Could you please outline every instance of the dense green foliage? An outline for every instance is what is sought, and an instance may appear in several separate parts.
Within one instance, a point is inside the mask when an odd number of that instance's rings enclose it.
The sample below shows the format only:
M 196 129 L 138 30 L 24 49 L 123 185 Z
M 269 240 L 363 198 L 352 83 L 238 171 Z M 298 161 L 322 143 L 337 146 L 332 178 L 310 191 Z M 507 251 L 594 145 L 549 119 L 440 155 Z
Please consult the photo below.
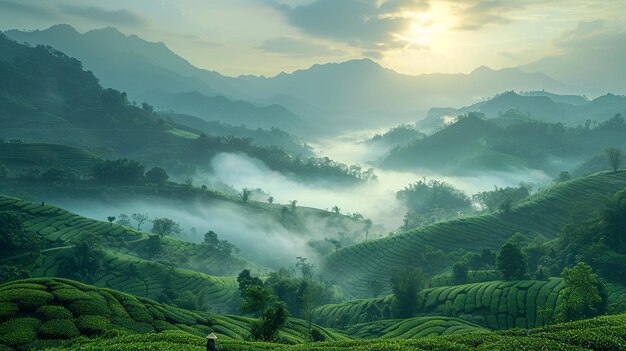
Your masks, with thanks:
M 619 111 L 613 111 L 606 114 L 603 122 L 592 128 L 588 125 L 575 128 L 567 127 L 560 123 L 551 123 L 534 120 L 520 121 L 516 123 L 500 125 L 494 120 L 485 120 L 478 114 L 471 114 L 425 138 L 414 141 L 406 146 L 394 149 L 382 163 L 385 167 L 399 169 L 414 169 L 425 168 L 439 172 L 459 174 L 468 174 L 479 171 L 512 171 L 526 168 L 539 169 L 555 176 L 563 169 L 553 161 L 557 159 L 566 160 L 570 165 L 568 170 L 574 170 L 586 160 L 601 154 L 609 147 L 624 148 L 624 135 L 626 135 L 626 125 L 621 115 L 609 118 Z M 605 163 L 600 168 L 591 170 L 591 172 L 615 168 Z
M 415 183 L 410 185 L 396 194 L 397 199 L 403 202 L 409 210 L 405 216 L 404 220 L 403 229 L 406 230 L 438 221 L 458 217 L 459 213 L 468 212 L 472 209 L 471 202 L 466 194 L 447 183 L 435 180 L 425 181 L 420 180 Z
M 503 245 L 498 254 L 496 260 L 496 266 L 505 280 L 523 279 L 527 272 L 527 258 L 517 244 L 510 241 Z
M 626 186 L 626 172 L 611 173 L 606 172 L 557 184 L 535 194 L 526 200 L 512 207 L 510 213 L 494 213 L 448 221 L 419 228 L 375 241 L 371 241 L 343 248 L 325 257 L 321 272 L 329 279 L 357 296 L 371 296 L 370 282 L 374 280 L 385 281 L 393 268 L 400 262 L 420 267 L 433 276 L 437 271 L 430 273 L 428 267 L 436 261 L 431 257 L 431 253 L 441 250 L 446 254 L 438 260 L 439 269 L 452 266 L 460 257 L 458 250 L 479 252 L 484 249 L 497 250 L 503 245 L 516 233 L 522 232 L 529 242 L 540 237 L 547 240 L 556 238 L 564 225 L 568 223 L 579 207 L 601 208 L 605 202 L 602 197 L 612 195 Z M 555 248 L 554 256 L 573 261 L 576 254 L 571 255 L 562 249 L 570 244 L 564 243 L 562 248 Z M 567 260 L 567 263 L 550 270 L 548 276 L 557 276 L 565 266 L 576 263 Z M 619 253 L 614 253 L 618 256 L 598 255 L 619 265 Z M 604 277 L 610 277 L 601 271 L 599 263 L 593 269 Z M 618 274 L 624 270 L 607 270 L 606 274 Z M 580 253 L 578 246 L 571 247 Z M 589 216 L 576 216 L 581 219 Z

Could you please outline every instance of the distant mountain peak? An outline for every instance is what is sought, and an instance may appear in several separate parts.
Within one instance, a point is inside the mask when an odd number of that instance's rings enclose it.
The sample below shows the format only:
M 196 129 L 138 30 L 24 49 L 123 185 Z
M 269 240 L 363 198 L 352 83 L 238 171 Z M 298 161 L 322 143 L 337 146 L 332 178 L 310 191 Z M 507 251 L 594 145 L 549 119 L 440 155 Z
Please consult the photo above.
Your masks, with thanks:
M 46 29 L 39 31 L 41 32 L 45 32 L 54 33 L 58 35 L 75 35 L 80 34 L 74 27 L 68 24 L 56 24 Z
M 497 71 L 485 65 L 481 65 L 472 71 L 471 74 L 472 74 L 491 73 Z

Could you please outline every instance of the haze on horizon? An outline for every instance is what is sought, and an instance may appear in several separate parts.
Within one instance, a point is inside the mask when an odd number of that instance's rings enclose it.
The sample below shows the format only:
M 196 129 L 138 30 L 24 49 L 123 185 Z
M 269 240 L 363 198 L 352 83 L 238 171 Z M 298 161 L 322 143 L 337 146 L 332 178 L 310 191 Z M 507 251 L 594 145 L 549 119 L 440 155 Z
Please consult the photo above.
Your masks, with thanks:
M 0 29 L 43 29 L 55 24 L 67 23 L 82 31 L 111 26 L 127 34 L 135 34 L 148 40 L 162 42 L 196 66 L 229 75 L 255 74 L 273 76 L 283 71 L 290 72 L 316 63 L 335 62 L 358 58 L 371 58 L 383 66 L 405 74 L 442 73 L 467 73 L 482 65 L 494 68 L 516 67 L 534 62 L 550 56 L 567 56 L 579 60 L 592 51 L 617 50 L 622 55 L 626 36 L 624 21 L 626 2 L 615 0 L 592 1 L 478 0 L 247 0 L 218 1 L 140 0 L 130 2 L 118 0 L 104 2 L 88 0 L 68 1 L 0 0 Z M 566 83 L 581 84 L 575 81 Z

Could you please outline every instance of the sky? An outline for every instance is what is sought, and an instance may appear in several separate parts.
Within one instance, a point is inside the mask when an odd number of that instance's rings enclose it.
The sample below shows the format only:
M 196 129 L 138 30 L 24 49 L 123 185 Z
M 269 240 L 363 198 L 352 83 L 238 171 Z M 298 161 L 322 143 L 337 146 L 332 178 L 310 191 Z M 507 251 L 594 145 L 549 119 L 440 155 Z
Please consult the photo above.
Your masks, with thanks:
M 592 32 L 607 38 L 617 35 L 623 41 L 626 12 L 626 0 L 305 0 L 0 0 L 0 29 L 44 29 L 54 24 L 67 23 L 82 31 L 112 26 L 127 34 L 135 34 L 147 40 L 164 42 L 168 47 L 198 67 L 214 70 L 230 76 L 250 74 L 271 76 L 308 67 L 315 63 L 338 62 L 356 58 L 371 58 L 383 66 L 405 74 L 439 73 L 467 73 L 482 65 L 494 68 L 514 67 L 534 62 L 546 56 L 558 55 L 578 49 L 571 42 L 586 45 L 599 41 L 588 35 Z

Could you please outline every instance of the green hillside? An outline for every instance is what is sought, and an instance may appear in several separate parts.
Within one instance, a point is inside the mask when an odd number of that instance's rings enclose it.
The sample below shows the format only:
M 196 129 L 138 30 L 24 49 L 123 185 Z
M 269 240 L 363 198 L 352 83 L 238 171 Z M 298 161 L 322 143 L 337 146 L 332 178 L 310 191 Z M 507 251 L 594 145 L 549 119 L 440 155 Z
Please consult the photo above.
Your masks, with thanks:
M 274 350 L 281 351 L 335 351 L 344 350 L 363 351 L 386 350 L 443 351 L 498 350 L 557 351 L 624 350 L 626 337 L 626 315 L 616 315 L 528 330 L 485 333 L 474 333 L 413 339 L 384 339 L 286 345 L 232 341 L 219 342 L 220 347 L 225 350 L 240 351 Z M 129 335 L 110 338 L 81 341 L 70 347 L 60 348 L 50 350 L 92 351 L 103 350 L 112 351 L 133 350 L 174 351 L 193 350 L 200 351 L 205 349 L 205 339 L 181 332 L 172 331 L 157 334 Z
M 161 240 L 159 257 L 150 257 L 149 252 L 150 238 L 148 234 L 126 227 L 85 218 L 52 206 L 29 202 L 0 195 L 0 211 L 13 211 L 25 218 L 24 228 L 28 233 L 40 235 L 45 241 L 40 254 L 34 257 L 26 254 L 2 258 L 0 262 L 28 270 L 33 276 L 44 277 L 64 276 L 89 282 L 101 287 L 106 287 L 154 299 L 165 299 L 164 292 L 171 291 L 177 294 L 189 291 L 196 295 L 215 311 L 232 311 L 237 301 L 237 285 L 234 278 L 227 277 L 223 278 L 212 275 L 234 275 L 245 268 L 260 269 L 251 264 L 202 245 L 185 242 L 166 237 Z M 97 251 L 83 241 L 92 240 L 97 237 L 107 243 Z M 90 261 L 95 254 L 98 258 L 98 265 L 93 265 Z M 88 249 L 85 253 L 76 247 L 84 246 Z
M 540 315 L 539 311 L 544 310 L 550 312 L 554 312 L 558 303 L 559 294 L 563 286 L 561 278 L 551 278 L 545 281 L 526 280 L 522 281 L 496 281 L 428 289 L 419 293 L 419 313 L 426 315 L 466 315 L 471 316 L 472 320 L 490 329 L 532 328 L 544 325 L 545 321 Z M 390 306 L 392 299 L 391 295 L 383 298 L 354 300 L 339 304 L 321 306 L 314 310 L 315 321 L 321 325 L 330 326 L 337 326 L 338 321 L 351 325 L 361 323 L 373 318 L 382 319 L 390 318 Z M 371 305 L 376 306 L 376 310 L 381 312 L 379 316 L 371 316 Z M 613 297 L 619 299 L 619 295 Z
M 510 111 L 495 119 L 484 119 L 483 114 L 472 112 L 463 116 L 456 122 L 446 126 L 430 135 L 395 148 L 381 161 L 381 166 L 389 169 L 408 170 L 420 170 L 427 169 L 437 173 L 470 176 L 483 172 L 504 171 L 518 172 L 526 169 L 540 170 L 555 178 L 561 171 L 573 171 L 582 165 L 589 159 L 603 153 L 605 149 L 612 147 L 625 148 L 626 124 L 624 119 L 616 110 L 606 116 L 602 123 L 577 127 L 560 123 L 551 123 L 525 118 L 515 111 Z M 610 168 L 605 165 L 604 169 Z
M 428 317 L 418 317 L 402 320 L 383 320 L 374 322 L 352 325 L 341 329 L 341 332 L 350 336 L 356 339 L 407 339 L 420 338 L 432 336 L 457 334 L 475 332 L 486 331 L 488 330 L 475 324 L 460 319 L 447 317 L 436 316 Z
M 381 239 L 347 247 L 325 257 L 322 267 L 325 276 L 359 296 L 369 296 L 368 283 L 372 281 L 387 281 L 391 270 L 395 267 L 409 265 L 425 267 L 428 263 L 423 256 L 425 247 L 429 246 L 448 252 L 461 249 L 471 251 L 478 251 L 484 248 L 495 250 L 505 243 L 515 232 L 521 232 L 530 238 L 539 237 L 550 239 L 554 238 L 566 222 L 571 219 L 572 214 L 577 207 L 596 208 L 604 203 L 603 196 L 612 194 L 626 186 L 626 172 L 622 171 L 615 173 L 600 173 L 558 184 L 538 193 L 511 209 L 510 213 L 494 213 L 438 223 Z
M 188 337 L 203 337 L 210 332 L 218 333 L 221 339 L 232 339 L 241 340 L 248 336 L 253 319 L 234 316 L 221 316 L 208 313 L 185 310 L 158 303 L 151 300 L 122 293 L 114 290 L 98 288 L 66 279 L 54 278 L 50 279 L 30 279 L 15 281 L 0 285 L 0 350 L 15 347 L 21 349 L 39 349 L 60 344 L 65 340 L 75 339 L 80 336 L 89 337 L 156 333 L 166 331 L 181 331 L 187 333 Z M 307 329 L 306 322 L 292 319 L 286 328 L 279 334 L 282 340 L 292 343 L 302 342 L 304 333 Z M 344 336 L 314 326 L 328 341 L 345 340 Z
M 71 168 L 83 173 L 88 173 L 99 158 L 97 155 L 79 148 L 63 145 L 36 143 L 18 143 L 0 142 L 0 163 L 7 167 L 11 172 L 10 176 L 15 176 L 20 172 L 34 170 L 46 171 L 51 168 L 59 168 L 57 169 Z

